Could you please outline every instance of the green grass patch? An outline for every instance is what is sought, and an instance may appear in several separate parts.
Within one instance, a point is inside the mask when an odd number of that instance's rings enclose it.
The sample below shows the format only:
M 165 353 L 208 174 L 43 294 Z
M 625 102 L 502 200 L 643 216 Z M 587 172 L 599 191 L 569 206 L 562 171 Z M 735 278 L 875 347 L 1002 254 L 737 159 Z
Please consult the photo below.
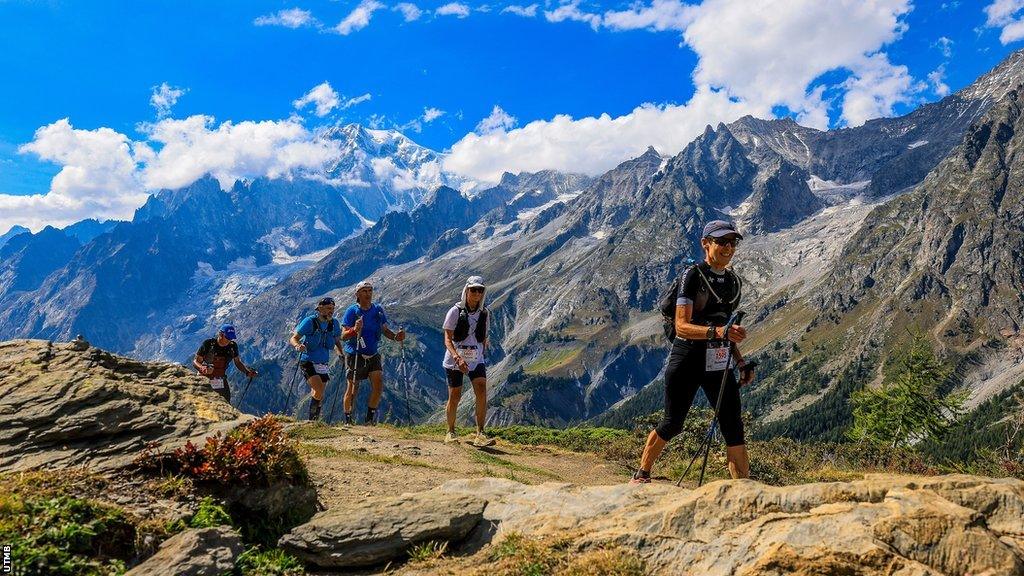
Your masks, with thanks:
M 529 375 L 536 375 L 551 372 L 569 365 L 581 354 L 583 348 L 563 348 L 561 349 L 544 351 L 531 363 L 524 368 L 524 372 Z
M 280 549 L 265 549 L 258 547 L 253 547 L 242 553 L 236 561 L 234 574 L 240 576 L 302 576 L 306 574 L 303 563 L 297 558 Z
M 422 461 L 409 458 L 399 455 L 383 455 L 359 451 L 340 449 L 324 445 L 312 443 L 300 443 L 299 448 L 300 453 L 307 457 L 332 458 L 346 459 L 390 465 L 419 467 L 437 470 L 445 470 L 445 468 Z
M 321 422 L 306 422 L 289 427 L 286 432 L 288 437 L 300 440 L 312 440 L 333 438 L 345 435 L 349 433 L 338 427 L 330 426 Z
M 602 453 L 607 446 L 630 436 L 630 432 L 613 428 L 594 427 L 550 428 L 538 426 L 513 426 L 488 428 L 485 433 L 506 442 L 526 446 L 549 446 L 579 452 Z M 406 438 L 429 439 L 442 439 L 447 430 L 446 425 L 420 425 L 398 429 Z M 461 436 L 473 433 L 475 429 L 461 426 L 456 432 Z
M 149 535 L 161 539 L 167 535 L 160 523 L 143 522 L 114 506 L 78 496 L 77 491 L 87 489 L 76 484 L 88 480 L 87 475 L 63 473 L 0 474 L 0 543 L 12 546 L 11 554 L 21 575 L 103 575 L 124 573 L 128 564 L 142 551 L 144 541 Z
M 513 472 L 518 472 L 526 474 L 531 474 L 554 480 L 562 480 L 559 476 L 548 471 L 516 463 L 479 450 L 472 449 L 467 451 L 472 461 L 489 466 L 494 466 L 506 469 Z

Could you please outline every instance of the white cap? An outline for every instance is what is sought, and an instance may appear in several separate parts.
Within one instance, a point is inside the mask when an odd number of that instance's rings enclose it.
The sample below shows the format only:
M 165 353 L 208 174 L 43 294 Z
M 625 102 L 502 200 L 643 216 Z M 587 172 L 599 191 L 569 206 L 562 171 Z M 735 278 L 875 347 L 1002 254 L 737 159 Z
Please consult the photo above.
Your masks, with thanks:
M 358 293 L 358 291 L 365 288 L 369 288 L 372 289 L 372 284 L 368 281 L 365 280 L 358 283 L 355 288 L 355 292 Z
M 470 276 L 466 282 L 466 287 L 485 287 L 482 276 Z

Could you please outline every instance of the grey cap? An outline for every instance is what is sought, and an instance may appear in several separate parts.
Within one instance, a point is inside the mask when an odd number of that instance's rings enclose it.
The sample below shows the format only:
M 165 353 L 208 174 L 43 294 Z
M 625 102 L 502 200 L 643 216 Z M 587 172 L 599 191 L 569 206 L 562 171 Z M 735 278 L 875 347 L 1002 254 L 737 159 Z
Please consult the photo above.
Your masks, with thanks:
M 482 276 L 470 276 L 466 282 L 466 287 L 485 287 L 485 285 Z
M 729 221 L 723 220 L 713 220 L 715 221 L 708 222 L 704 228 L 702 238 L 710 237 L 719 238 L 731 234 L 733 234 L 742 240 L 743 236 L 736 230 L 735 224 Z
M 372 290 L 372 284 L 368 281 L 365 280 L 358 283 L 355 288 L 355 292 L 357 292 L 362 289 L 365 288 L 371 288 Z

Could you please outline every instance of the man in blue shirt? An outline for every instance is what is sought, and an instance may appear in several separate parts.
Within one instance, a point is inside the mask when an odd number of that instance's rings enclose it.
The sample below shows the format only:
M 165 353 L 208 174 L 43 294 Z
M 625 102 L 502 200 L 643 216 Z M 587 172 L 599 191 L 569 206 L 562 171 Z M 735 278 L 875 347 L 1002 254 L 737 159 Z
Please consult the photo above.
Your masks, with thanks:
M 383 385 L 382 365 L 378 347 L 381 334 L 392 340 L 400 342 L 405 339 L 404 329 L 396 333 L 387 327 L 387 318 L 382 307 L 378 304 L 372 302 L 373 288 L 369 282 L 363 281 L 356 286 L 356 302 L 347 309 L 342 319 L 344 346 L 348 371 L 347 387 L 343 402 L 346 424 L 353 424 L 351 412 L 358 389 L 358 381 L 369 378 L 371 385 L 371 391 L 365 423 L 370 426 L 376 424 L 376 412 L 382 395 Z
M 343 353 L 341 342 L 341 326 L 333 317 L 335 310 L 335 302 L 331 297 L 325 297 L 318 303 L 317 314 L 304 318 L 298 325 L 290 340 L 291 347 L 300 352 L 299 364 L 312 391 L 312 398 L 310 403 L 308 419 L 315 420 L 319 418 L 329 370 L 330 350 L 334 347 L 339 353 Z

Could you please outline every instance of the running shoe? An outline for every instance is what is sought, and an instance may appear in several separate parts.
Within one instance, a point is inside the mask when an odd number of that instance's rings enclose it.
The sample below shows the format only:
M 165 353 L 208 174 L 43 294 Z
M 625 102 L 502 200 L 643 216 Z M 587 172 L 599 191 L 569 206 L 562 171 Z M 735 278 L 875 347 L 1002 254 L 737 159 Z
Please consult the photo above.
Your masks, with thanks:
M 458 439 L 455 433 L 449 431 L 446 435 L 443 441 L 447 444 L 457 443 Z
M 477 447 L 484 447 L 491 446 L 495 444 L 495 439 L 487 436 L 482 432 L 478 432 L 474 436 L 473 445 Z

